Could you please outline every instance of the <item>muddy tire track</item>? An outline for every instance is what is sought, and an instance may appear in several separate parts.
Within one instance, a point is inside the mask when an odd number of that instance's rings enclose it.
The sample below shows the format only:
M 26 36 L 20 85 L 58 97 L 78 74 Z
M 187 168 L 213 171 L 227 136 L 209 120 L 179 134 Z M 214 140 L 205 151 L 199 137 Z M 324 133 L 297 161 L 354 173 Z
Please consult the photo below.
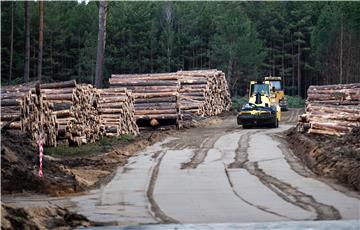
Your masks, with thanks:
M 161 209 L 157 203 L 154 198 L 154 193 L 157 177 L 158 179 L 159 170 L 161 162 L 166 153 L 167 152 L 162 152 L 162 155 L 161 153 L 154 155 L 157 157 L 156 160 L 157 161 L 152 170 L 148 186 L 147 185 L 146 195 L 148 200 L 150 213 L 154 218 L 160 221 L 160 223 L 165 224 L 172 224 L 174 223 L 179 224 L 180 222 L 171 217 L 166 215 Z
M 291 220 L 295 220 L 288 217 L 275 212 L 269 210 L 258 205 L 256 205 L 248 201 L 242 197 L 240 195 L 235 189 L 232 181 L 229 174 L 228 169 L 224 163 L 224 168 L 226 176 L 228 180 L 228 184 L 229 183 L 232 190 L 235 195 L 236 196 L 240 199 L 247 204 L 265 212 L 278 216 L 284 218 Z
M 288 124 L 296 124 L 296 123 L 298 119 L 298 114 L 299 116 L 302 110 L 303 109 L 296 108 L 292 108 L 285 112 L 282 112 L 282 116 L 281 123 Z
M 247 135 L 243 135 L 240 139 L 238 143 L 239 145 L 235 153 L 234 162 L 228 165 L 228 168 L 242 168 L 248 171 L 252 175 L 256 176 L 260 181 L 262 183 L 271 190 L 284 200 L 294 205 L 309 211 L 316 213 L 317 217 L 316 220 L 328 220 L 341 219 L 341 216 L 338 210 L 331 206 L 317 202 L 313 197 L 302 192 L 298 190 L 289 184 L 282 181 L 270 175 L 266 174 L 263 170 L 258 167 L 258 162 L 249 162 L 248 158 L 248 154 L 249 142 L 250 136 L 254 134 L 254 132 Z
M 309 211 L 316 212 L 317 216 L 316 220 L 336 220 L 341 218 L 339 211 L 332 206 L 321 203 L 316 201 L 313 197 L 302 192 L 298 190 L 293 186 L 265 173 L 262 169 L 260 169 L 257 162 L 248 162 L 245 167 L 251 175 L 257 176 L 262 183 L 286 201 L 291 203 L 304 209 Z
M 192 140 L 192 143 L 194 143 L 194 145 L 184 144 L 182 149 L 187 148 L 192 148 L 194 149 L 194 153 L 190 159 L 189 161 L 185 162 L 182 163 L 180 168 L 183 169 L 196 169 L 199 165 L 203 163 L 207 155 L 208 151 L 214 147 L 214 145 L 219 138 L 224 134 L 223 130 L 222 132 L 206 134 L 201 134 L 200 133 L 199 138 L 203 138 L 199 140 L 196 138 L 198 140 Z M 183 140 L 185 144 L 187 140 Z M 209 135 L 207 136 L 203 137 L 205 136 L 203 135 Z M 200 145 L 199 147 L 199 143 L 201 143 Z M 178 145 L 175 147 L 179 147 Z
M 306 165 L 301 163 L 301 159 L 298 158 L 290 149 L 289 145 L 282 134 L 270 134 L 269 136 L 278 142 L 278 148 L 282 151 L 284 158 L 287 162 L 293 171 L 304 177 L 312 178 L 322 182 L 330 187 L 335 190 L 345 194 L 350 197 L 358 199 L 360 199 L 360 194 L 352 192 L 350 192 L 345 188 L 343 186 L 339 185 L 330 179 L 325 178 L 321 177 L 317 177 L 310 169 L 306 167 Z M 333 183 L 330 182 L 332 181 Z

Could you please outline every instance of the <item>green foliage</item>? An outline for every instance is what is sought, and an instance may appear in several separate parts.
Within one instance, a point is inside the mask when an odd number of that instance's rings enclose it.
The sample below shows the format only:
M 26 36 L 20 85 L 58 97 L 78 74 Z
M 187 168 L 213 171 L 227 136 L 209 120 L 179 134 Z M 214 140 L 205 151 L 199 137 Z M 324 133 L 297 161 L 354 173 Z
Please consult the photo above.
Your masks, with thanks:
M 122 136 L 118 137 L 120 141 L 125 142 L 129 142 L 133 141 L 135 137 L 133 135 L 129 134 L 123 134 L 125 135 L 120 135 Z
M 356 2 L 183 2 L 139 2 L 113 1 L 109 4 L 107 19 L 104 79 L 105 83 L 111 74 L 163 72 L 197 69 L 222 69 L 226 74 L 232 96 L 243 95 L 250 79 L 260 79 L 269 74 L 283 77 L 287 94 L 294 95 L 299 93 L 304 97 L 309 84 L 339 83 L 340 65 L 343 69 L 343 82 L 359 82 L 360 38 L 360 4 Z M 81 2 L 45 2 L 45 19 L 43 69 L 44 81 L 60 81 L 75 79 L 80 82 L 94 83 L 98 28 L 98 6 L 96 2 L 83 3 Z M 1 82 L 7 85 L 10 67 L 11 11 L 14 5 L 14 31 L 13 78 L 11 84 L 23 82 L 25 37 L 24 28 L 24 2 L 1 2 Z M 37 75 L 38 21 L 38 2 L 29 2 L 30 10 L 30 77 L 33 81 Z
M 56 147 L 45 147 L 44 152 L 46 154 L 56 156 L 74 156 L 72 157 L 92 154 L 96 154 L 104 152 L 110 151 L 114 145 L 128 143 L 134 140 L 134 136 L 130 134 L 125 134 L 118 137 L 105 137 L 101 138 L 98 142 L 94 143 L 90 143 L 85 145 L 78 146 L 72 147 L 74 146 L 60 145 Z
M 288 104 L 289 108 L 304 108 L 305 104 L 305 100 L 302 98 L 298 96 L 286 96 L 287 100 L 288 100 Z
M 244 105 L 248 102 L 248 97 L 241 97 L 235 96 L 237 97 L 232 97 L 232 106 L 231 110 L 235 112 L 240 111 L 240 110 L 243 106 Z
M 92 144 L 88 144 L 77 147 L 72 147 L 64 145 L 60 145 L 56 147 L 45 147 L 44 150 L 44 154 L 54 156 L 73 156 L 73 157 L 77 156 L 88 155 L 94 153 L 99 153 L 103 152 L 107 150 L 106 146 L 100 145 L 97 143 L 90 143 Z

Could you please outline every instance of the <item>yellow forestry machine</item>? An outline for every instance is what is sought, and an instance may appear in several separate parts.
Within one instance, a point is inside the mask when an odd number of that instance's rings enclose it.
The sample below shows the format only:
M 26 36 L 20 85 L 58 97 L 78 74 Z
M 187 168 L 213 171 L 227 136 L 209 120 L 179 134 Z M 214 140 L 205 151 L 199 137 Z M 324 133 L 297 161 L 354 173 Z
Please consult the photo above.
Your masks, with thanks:
M 281 113 L 281 110 L 279 106 L 276 102 L 271 96 L 271 89 L 269 81 L 251 81 L 249 91 L 249 99 L 248 103 L 243 106 L 237 117 L 237 123 L 245 128 L 249 128 L 253 126 L 268 126 L 276 129 L 279 125 Z
M 277 77 L 269 76 L 270 77 L 265 77 L 264 81 L 269 81 L 270 85 L 271 93 L 271 97 L 275 99 L 276 103 L 278 103 L 282 111 L 287 111 L 288 109 L 288 102 L 286 98 L 285 97 L 285 93 L 282 85 L 282 81 L 281 77 Z

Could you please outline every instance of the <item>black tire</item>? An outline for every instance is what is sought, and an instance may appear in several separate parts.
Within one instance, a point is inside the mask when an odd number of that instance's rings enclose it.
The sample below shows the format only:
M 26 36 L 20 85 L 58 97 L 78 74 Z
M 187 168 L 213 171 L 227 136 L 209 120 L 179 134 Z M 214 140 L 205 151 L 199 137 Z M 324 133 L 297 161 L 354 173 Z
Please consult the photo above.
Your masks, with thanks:
M 279 122 L 277 118 L 275 116 L 274 122 L 271 126 L 271 128 L 278 128 L 279 126 Z
M 280 111 L 288 111 L 288 107 L 284 107 L 280 109 L 282 110 Z
M 243 129 L 248 129 L 252 127 L 251 125 L 242 125 L 243 127 Z

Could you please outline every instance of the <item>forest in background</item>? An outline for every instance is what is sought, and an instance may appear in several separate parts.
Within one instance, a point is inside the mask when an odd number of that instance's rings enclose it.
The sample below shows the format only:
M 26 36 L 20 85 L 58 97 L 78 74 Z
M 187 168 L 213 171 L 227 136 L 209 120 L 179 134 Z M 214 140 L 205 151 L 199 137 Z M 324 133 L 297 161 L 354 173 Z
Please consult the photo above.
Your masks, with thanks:
M 328 84 L 360 82 L 360 2 L 108 2 L 106 29 L 106 39 L 103 82 L 106 83 L 111 74 L 167 72 L 182 70 L 218 68 L 225 72 L 232 95 L 244 95 L 249 80 L 260 78 L 270 74 L 283 77 L 287 93 L 291 95 L 305 95 L 307 87 L 311 84 Z M 44 33 L 42 71 L 42 81 L 48 82 L 75 79 L 80 82 L 95 84 L 95 78 L 99 22 L 99 3 L 57 2 L 44 2 Z M 30 32 L 30 59 L 29 74 L 30 80 L 36 80 L 38 74 L 39 10 L 38 2 L 28 2 L 29 14 L 25 16 L 24 2 L 1 2 L 1 83 L 4 85 L 24 82 L 26 41 L 25 21 L 28 17 Z

